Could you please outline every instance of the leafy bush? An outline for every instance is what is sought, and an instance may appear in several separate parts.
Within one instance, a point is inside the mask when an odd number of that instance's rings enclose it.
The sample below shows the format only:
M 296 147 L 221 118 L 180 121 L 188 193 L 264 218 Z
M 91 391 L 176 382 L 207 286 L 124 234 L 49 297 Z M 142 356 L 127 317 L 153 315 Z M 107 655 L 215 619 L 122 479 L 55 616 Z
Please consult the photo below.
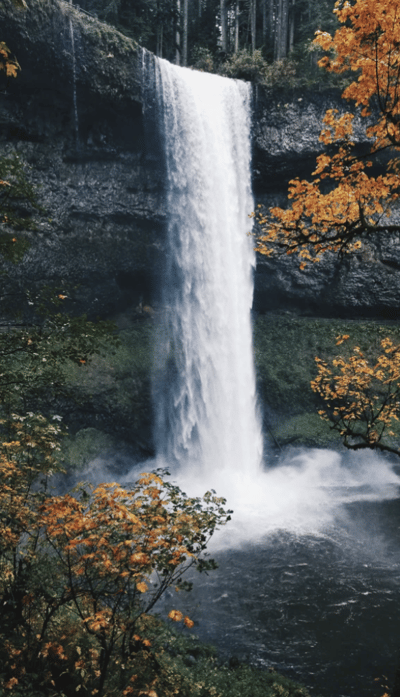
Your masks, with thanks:
M 298 64 L 293 60 L 289 58 L 285 58 L 274 62 L 266 68 L 264 80 L 264 84 L 271 87 L 276 86 L 294 87 L 298 82 L 297 76 L 298 68 Z
M 265 82 L 268 69 L 268 65 L 262 55 L 261 49 L 256 50 L 252 53 L 246 49 L 242 49 L 237 53 L 230 57 L 222 66 L 220 72 L 228 77 L 233 78 L 241 79 L 254 82 L 263 83 Z
M 208 48 L 200 46 L 198 46 L 193 49 L 192 54 L 192 67 L 195 69 L 200 71 L 214 73 L 214 60 L 212 52 Z
M 231 517 L 223 508 L 225 501 L 207 493 L 202 500 L 190 498 L 156 474 L 146 474 L 129 491 L 115 484 L 103 484 L 94 489 L 83 485 L 70 495 L 47 496 L 49 478 L 57 464 L 54 456 L 60 436 L 60 427 L 32 415 L 30 420 L 15 418 L 12 440 L 2 444 L 0 468 L 0 602 L 2 609 L 2 625 L 0 631 L 0 694 L 18 695 L 27 692 L 72 697 L 77 691 L 98 696 L 118 694 L 148 694 L 157 681 L 159 660 L 151 649 L 154 641 L 154 621 L 148 613 L 168 587 L 190 588 L 181 576 L 191 567 L 203 571 L 215 568 L 215 562 L 204 557 L 204 550 L 217 525 L 226 523 Z M 168 613 L 171 620 L 192 627 L 193 622 L 176 609 Z

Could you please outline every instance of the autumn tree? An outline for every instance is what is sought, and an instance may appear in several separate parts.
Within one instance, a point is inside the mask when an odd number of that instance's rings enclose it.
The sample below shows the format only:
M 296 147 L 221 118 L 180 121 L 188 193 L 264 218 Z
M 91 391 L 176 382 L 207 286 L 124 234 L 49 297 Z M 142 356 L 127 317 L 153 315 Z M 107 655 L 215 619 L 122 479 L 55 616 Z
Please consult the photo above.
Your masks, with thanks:
M 320 142 L 336 151 L 332 154 L 320 154 L 311 180 L 292 179 L 289 184 L 290 207 L 286 209 L 276 207 L 258 214 L 258 220 L 262 228 L 257 249 L 262 254 L 270 255 L 279 252 L 299 254 L 302 269 L 308 261 L 318 261 L 322 252 L 331 251 L 343 254 L 360 248 L 363 240 L 384 233 L 400 231 L 400 225 L 390 218 L 399 196 L 398 158 L 396 154 L 400 147 L 400 49 L 400 0 L 357 0 L 353 3 L 338 1 L 335 6 L 335 13 L 342 26 L 332 35 L 318 30 L 314 43 L 328 53 L 319 62 L 320 66 L 333 73 L 350 75 L 354 71 L 355 77 L 342 93 L 343 99 L 354 102 L 365 122 L 370 145 L 368 153 L 360 157 L 356 150 L 353 128 L 354 113 L 347 112 L 342 114 L 333 109 L 326 111 Z
M 0 600 L 2 608 L 2 625 L 0 629 L 0 688 L 9 694 L 74 695 L 78 692 L 94 695 L 152 695 L 159 686 L 163 695 L 175 694 L 167 664 L 164 668 L 165 637 L 160 636 L 159 623 L 148 614 L 169 586 L 182 589 L 189 586 L 181 578 L 192 567 L 202 571 L 214 568 L 215 563 L 204 556 L 207 543 L 218 525 L 228 522 L 230 512 L 223 509 L 225 501 L 207 492 L 203 500 L 189 498 L 158 473 L 142 475 L 136 484 L 128 488 L 110 483 L 93 488 L 82 484 L 71 494 L 48 496 L 48 480 L 58 461 L 54 456 L 60 436 L 59 426 L 40 422 L 34 431 L 27 429 L 22 419 L 15 419 L 14 440 L 4 443 L 0 463 Z M 192 627 L 194 623 L 177 609 L 169 612 L 170 620 Z M 34 446 L 42 458 L 35 461 L 28 456 Z
M 268 256 L 278 253 L 299 255 L 301 270 L 309 263 L 320 261 L 322 253 L 331 252 L 341 255 L 361 249 L 365 240 L 399 233 L 398 216 L 400 130 L 400 0 L 339 0 L 334 11 L 341 26 L 334 35 L 318 30 L 314 43 L 327 53 L 318 64 L 330 72 L 346 76 L 349 82 L 342 95 L 343 99 L 354 103 L 365 125 L 370 144 L 367 152 L 359 156 L 354 140 L 354 111 L 342 113 L 331 109 L 326 112 L 320 140 L 327 148 L 318 158 L 311 180 L 292 179 L 289 184 L 290 207 L 259 210 L 256 216 L 261 227 L 257 248 L 260 253 Z M 399 348 L 388 337 L 382 341 L 382 353 L 372 358 L 364 356 L 358 346 L 345 356 L 338 356 L 330 363 L 317 358 L 318 374 L 311 387 L 322 398 L 324 405 L 320 412 L 342 436 L 346 445 L 351 448 L 372 447 L 400 453 L 391 441 L 397 432 L 394 426 L 400 415 L 399 370 Z
M 358 345 L 348 349 L 345 354 L 338 355 L 329 361 L 316 358 L 318 374 L 311 383 L 312 390 L 323 399 L 319 413 L 342 438 L 346 447 L 353 450 L 369 448 L 393 453 L 400 456 L 400 449 L 397 444 L 399 433 L 400 403 L 400 346 L 387 337 L 380 341 L 380 352 L 377 356 L 374 350 L 370 358 Z M 336 340 L 337 346 L 349 343 L 350 335 L 339 335 Z

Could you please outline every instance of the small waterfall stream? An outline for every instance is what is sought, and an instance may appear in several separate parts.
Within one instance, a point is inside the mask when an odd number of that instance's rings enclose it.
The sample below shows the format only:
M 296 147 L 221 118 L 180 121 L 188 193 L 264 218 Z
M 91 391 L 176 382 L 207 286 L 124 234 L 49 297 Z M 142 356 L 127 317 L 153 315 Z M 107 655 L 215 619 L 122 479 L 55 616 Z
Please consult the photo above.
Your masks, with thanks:
M 254 207 L 251 190 L 251 167 L 250 112 L 251 88 L 249 84 L 174 66 L 163 59 L 156 59 L 156 87 L 166 155 L 168 222 L 165 266 L 163 272 L 161 302 L 163 310 L 159 328 L 154 386 L 156 413 L 156 438 L 159 454 L 168 465 L 203 473 L 215 470 L 255 475 L 261 466 L 262 440 L 256 405 L 255 378 L 253 362 L 251 316 L 254 256 L 249 215 Z
M 79 142 L 79 122 L 77 100 L 76 73 L 76 62 L 75 45 L 75 41 L 73 25 L 71 16 L 69 16 L 69 28 L 71 47 L 72 69 L 73 104 L 74 114 L 75 140 L 76 147 L 78 150 Z M 72 7 L 72 0 L 69 0 L 69 3 Z

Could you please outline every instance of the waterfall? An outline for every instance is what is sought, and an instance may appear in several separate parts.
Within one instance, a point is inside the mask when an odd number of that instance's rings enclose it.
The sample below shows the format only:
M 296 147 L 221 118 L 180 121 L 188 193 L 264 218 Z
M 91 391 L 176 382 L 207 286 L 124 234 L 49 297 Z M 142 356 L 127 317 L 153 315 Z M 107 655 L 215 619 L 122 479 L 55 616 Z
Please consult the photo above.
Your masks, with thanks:
M 251 313 L 255 256 L 250 232 L 252 225 L 249 215 L 254 208 L 251 187 L 251 86 L 246 83 L 175 66 L 162 59 L 155 59 L 155 83 L 158 117 L 161 121 L 167 176 L 167 214 L 168 220 L 164 267 L 162 271 L 161 309 L 156 343 L 157 350 L 154 384 L 156 439 L 159 454 L 165 463 L 183 468 L 195 468 L 205 473 L 215 470 L 252 474 L 259 470 L 262 456 L 262 438 L 256 403 L 255 375 L 253 362 Z

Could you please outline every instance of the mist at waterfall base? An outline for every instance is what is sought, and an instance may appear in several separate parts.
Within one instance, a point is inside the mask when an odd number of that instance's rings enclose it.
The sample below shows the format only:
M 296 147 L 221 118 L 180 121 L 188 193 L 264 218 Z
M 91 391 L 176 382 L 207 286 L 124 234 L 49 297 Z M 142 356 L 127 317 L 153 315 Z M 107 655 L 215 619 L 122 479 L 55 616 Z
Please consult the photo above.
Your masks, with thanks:
M 202 640 L 216 646 L 222 658 L 247 660 L 264 669 L 272 667 L 308 687 L 314 695 L 330 697 L 381 697 L 385 691 L 382 685 L 392 685 L 400 648 L 400 465 L 374 453 L 349 453 L 318 449 L 291 448 L 276 458 L 266 447 L 265 464 L 257 474 L 239 475 L 225 470 L 204 474 L 182 470 L 172 472 L 170 479 L 190 495 L 202 495 L 211 488 L 227 499 L 227 506 L 233 509 L 232 521 L 215 533 L 208 548 L 219 567 L 208 575 L 192 573 L 193 591 L 177 595 L 172 589 L 155 609 L 164 617 L 173 609 L 179 608 L 195 621 L 194 633 Z M 157 458 L 143 463 L 120 478 L 123 483 L 135 481 L 140 473 L 167 464 Z M 99 459 L 91 465 L 91 476 L 99 482 L 111 478 L 107 460 Z
M 262 436 L 257 406 L 252 349 L 251 313 L 254 257 L 248 214 L 255 208 L 251 192 L 250 86 L 244 83 L 182 69 L 144 54 L 143 70 L 159 120 L 168 183 L 167 194 L 168 221 L 157 323 L 154 380 L 156 458 L 132 469 L 120 479 L 128 484 L 141 472 L 167 466 L 174 480 L 190 497 L 214 488 L 234 512 L 231 523 L 216 533 L 208 547 L 220 565 L 217 571 L 195 578 L 194 590 L 188 595 L 170 592 L 159 609 L 164 612 L 179 606 L 195 621 L 195 633 L 202 639 L 215 644 L 223 655 L 245 657 L 263 667 L 271 666 L 330 697 L 383 694 L 379 677 L 393 675 L 400 638 L 396 634 L 400 625 L 400 511 L 398 493 L 400 478 L 393 463 L 373 454 L 342 454 L 326 450 L 292 449 L 269 465 L 268 447 L 262 454 Z M 91 477 L 98 480 L 108 477 L 101 458 L 91 465 Z

